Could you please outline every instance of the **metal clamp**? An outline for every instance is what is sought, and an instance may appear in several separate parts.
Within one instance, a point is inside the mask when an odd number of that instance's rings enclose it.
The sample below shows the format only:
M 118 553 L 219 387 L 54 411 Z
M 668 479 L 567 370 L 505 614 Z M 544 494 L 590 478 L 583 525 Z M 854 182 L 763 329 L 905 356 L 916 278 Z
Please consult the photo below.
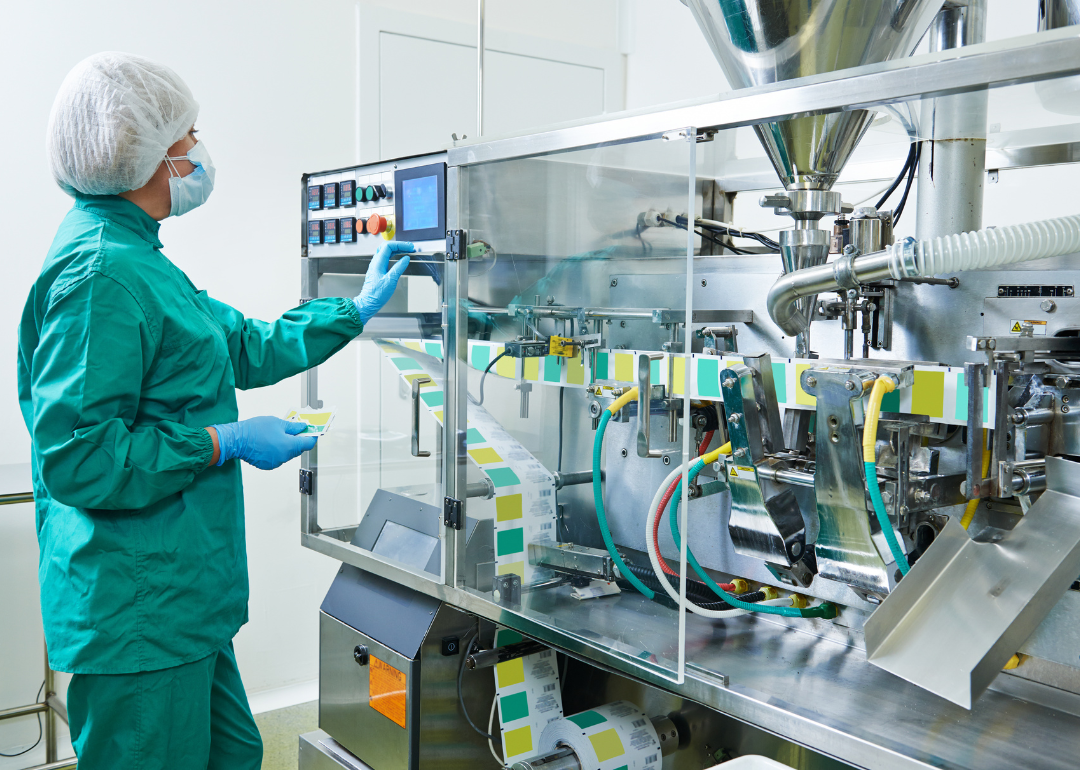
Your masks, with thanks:
M 428 457 L 431 455 L 430 451 L 420 451 L 419 446 L 420 389 L 423 384 L 431 383 L 432 379 L 428 377 L 418 377 L 411 382 L 412 409 L 411 440 L 411 454 L 415 457 Z
M 655 360 L 663 360 L 665 356 L 661 353 L 641 353 L 638 358 L 637 382 L 638 386 L 638 409 L 639 427 L 637 441 L 637 452 L 639 457 L 652 458 L 662 457 L 665 453 L 659 450 L 650 450 L 650 402 L 652 393 L 651 374 L 651 362 Z

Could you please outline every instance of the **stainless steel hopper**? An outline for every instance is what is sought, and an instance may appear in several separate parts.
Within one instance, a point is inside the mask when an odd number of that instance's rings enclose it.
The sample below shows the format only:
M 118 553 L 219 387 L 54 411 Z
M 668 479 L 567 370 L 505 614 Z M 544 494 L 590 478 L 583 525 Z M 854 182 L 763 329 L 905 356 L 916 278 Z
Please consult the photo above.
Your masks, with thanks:
M 692 12 L 733 88 L 751 87 L 878 62 L 909 55 L 940 10 L 943 0 L 682 0 Z M 828 258 L 830 235 L 816 224 L 823 217 L 845 211 L 839 194 L 830 190 L 874 116 L 870 110 L 851 110 L 845 112 L 808 116 L 754 126 L 755 130 L 788 194 L 763 198 L 762 203 L 794 218 L 796 229 L 781 232 L 779 242 L 785 272 L 821 264 Z M 796 309 L 807 327 L 815 298 L 805 298 Z M 799 335 L 797 355 L 809 355 L 808 331 Z
M 683 0 L 692 12 L 733 88 L 751 87 L 909 56 L 943 4 L 941 0 Z M 874 116 L 864 109 L 845 112 L 796 118 L 754 127 L 785 189 L 829 190 Z

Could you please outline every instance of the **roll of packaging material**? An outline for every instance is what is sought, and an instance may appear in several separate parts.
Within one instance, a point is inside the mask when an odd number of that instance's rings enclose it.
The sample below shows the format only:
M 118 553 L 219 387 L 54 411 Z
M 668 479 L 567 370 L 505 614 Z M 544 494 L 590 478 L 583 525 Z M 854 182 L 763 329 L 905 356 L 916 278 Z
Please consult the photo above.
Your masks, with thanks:
M 662 756 L 659 739 L 651 720 L 634 704 L 624 701 L 617 701 L 597 708 L 551 722 L 542 733 L 538 748 L 539 752 L 548 752 L 562 746 L 570 747 L 577 755 L 583 770 L 656 770 L 661 766 Z

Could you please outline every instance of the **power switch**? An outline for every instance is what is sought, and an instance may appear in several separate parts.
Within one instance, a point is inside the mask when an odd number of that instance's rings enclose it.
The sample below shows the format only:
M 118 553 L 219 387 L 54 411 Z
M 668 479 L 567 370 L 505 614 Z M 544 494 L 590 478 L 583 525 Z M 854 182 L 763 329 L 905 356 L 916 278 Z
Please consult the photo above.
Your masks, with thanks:
M 455 656 L 459 654 L 460 650 L 460 640 L 458 636 L 451 636 L 445 637 L 441 640 L 441 654 L 444 656 Z

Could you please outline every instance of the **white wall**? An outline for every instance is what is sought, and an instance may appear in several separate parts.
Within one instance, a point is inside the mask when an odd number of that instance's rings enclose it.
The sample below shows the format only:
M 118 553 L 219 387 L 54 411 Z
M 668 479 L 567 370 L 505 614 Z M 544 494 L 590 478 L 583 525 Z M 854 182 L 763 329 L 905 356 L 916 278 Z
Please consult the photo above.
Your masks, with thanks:
M 10 428 L 0 450 L 0 463 L 27 462 L 30 445 L 16 403 L 16 328 L 24 301 L 58 225 L 72 202 L 51 182 L 44 151 L 46 123 L 54 94 L 70 66 L 101 49 L 131 51 L 168 64 L 185 78 L 202 106 L 198 126 L 218 169 L 216 189 L 207 206 L 162 224 L 164 252 L 211 294 L 256 317 L 272 318 L 295 304 L 299 295 L 299 179 L 302 172 L 351 162 L 354 150 L 354 2 L 331 0 L 307 4 L 276 0 L 257 5 L 196 0 L 179 6 L 124 0 L 68 2 L 5 4 L 0 23 L 7 33 L 0 54 L 0 100 L 6 116 L 0 125 L 0 146 L 6 147 L 0 190 L 0 229 L 5 235 L 7 301 L 0 310 L 0 419 Z M 248 688 L 261 691 L 316 677 L 317 606 L 336 567 L 330 560 L 298 546 L 297 465 L 296 461 L 268 474 L 245 467 L 252 620 L 237 636 L 237 655 Z M 40 682 L 40 627 L 36 583 L 36 553 L 31 506 L 0 508 L 0 708 L 31 702 Z M 300 401 L 296 380 L 239 396 L 241 417 L 283 413 Z M 0 751 L 23 740 L 18 735 L 37 735 L 31 719 L 0 727 Z M 328 67 L 326 55 L 311 56 L 315 48 L 340 52 L 341 67 Z M 0 767 L 20 767 L 32 762 L 2 760 Z

